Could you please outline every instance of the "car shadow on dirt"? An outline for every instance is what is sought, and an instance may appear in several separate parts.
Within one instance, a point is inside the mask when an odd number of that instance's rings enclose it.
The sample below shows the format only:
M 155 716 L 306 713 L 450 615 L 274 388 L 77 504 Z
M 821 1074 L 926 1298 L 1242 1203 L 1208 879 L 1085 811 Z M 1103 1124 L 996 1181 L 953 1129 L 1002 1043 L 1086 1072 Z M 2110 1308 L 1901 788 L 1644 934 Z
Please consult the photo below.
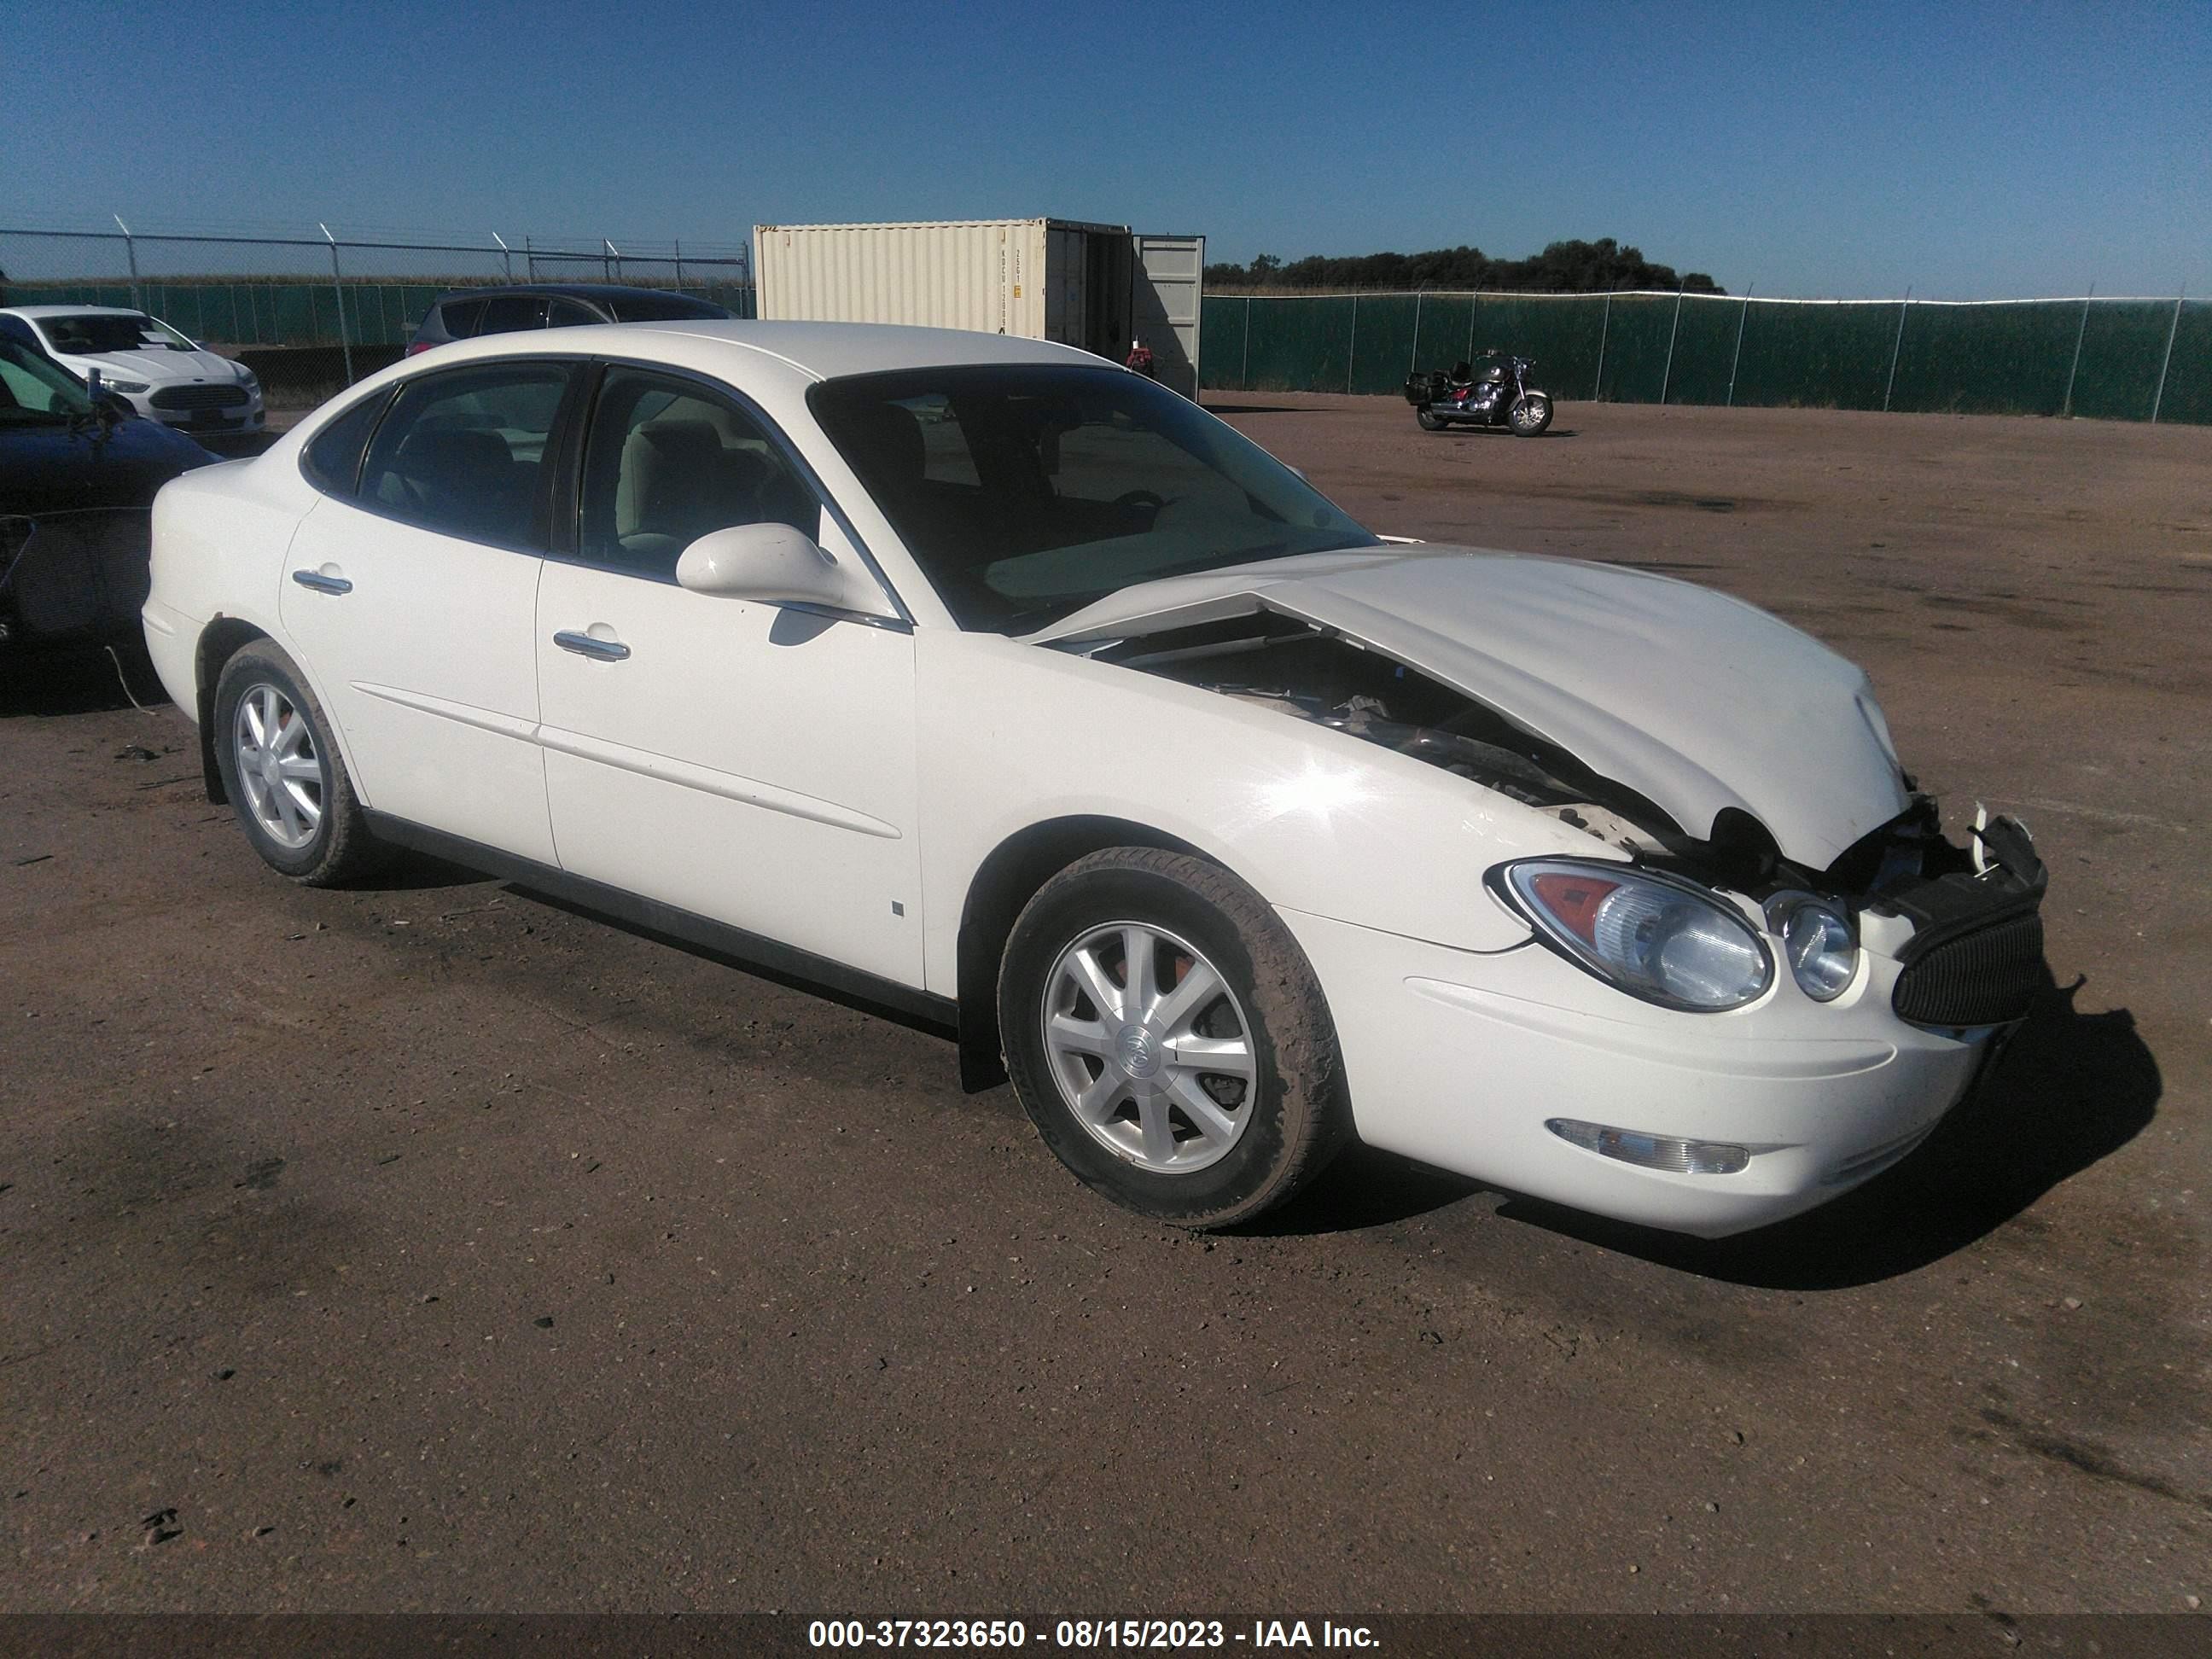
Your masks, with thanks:
M 1508 1196 L 1498 1214 L 1686 1272 L 1744 1285 L 1804 1291 L 1848 1288 L 1910 1273 L 1942 1260 L 2014 1219 L 2049 1190 L 2124 1146 L 2154 1121 L 2162 1087 L 2160 1068 L 2126 1008 L 2085 1015 L 2074 1007 L 2082 983 L 2058 987 L 2046 976 L 2028 1017 L 1986 1080 L 1911 1157 L 1863 1187 L 1802 1217 L 1750 1233 L 1708 1241 L 1607 1220 L 1535 1199 Z M 1346 1158 L 1305 1194 L 1250 1229 L 1261 1234 L 1304 1234 L 1347 1231 L 1411 1218 L 1485 1190 L 1475 1183 L 1361 1148 Z

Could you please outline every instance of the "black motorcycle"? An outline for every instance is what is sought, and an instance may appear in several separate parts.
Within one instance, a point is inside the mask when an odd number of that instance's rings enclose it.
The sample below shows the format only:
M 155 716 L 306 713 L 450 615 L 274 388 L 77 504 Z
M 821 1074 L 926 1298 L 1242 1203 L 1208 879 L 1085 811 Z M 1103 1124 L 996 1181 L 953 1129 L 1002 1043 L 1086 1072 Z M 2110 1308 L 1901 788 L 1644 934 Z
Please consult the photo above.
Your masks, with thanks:
M 1533 437 L 1547 429 L 1553 414 L 1552 396 L 1532 385 L 1533 360 L 1493 351 L 1485 354 L 1480 367 L 1462 362 L 1448 374 L 1442 370 L 1410 375 L 1404 392 L 1424 430 L 1443 431 L 1454 425 L 1504 426 L 1516 436 Z

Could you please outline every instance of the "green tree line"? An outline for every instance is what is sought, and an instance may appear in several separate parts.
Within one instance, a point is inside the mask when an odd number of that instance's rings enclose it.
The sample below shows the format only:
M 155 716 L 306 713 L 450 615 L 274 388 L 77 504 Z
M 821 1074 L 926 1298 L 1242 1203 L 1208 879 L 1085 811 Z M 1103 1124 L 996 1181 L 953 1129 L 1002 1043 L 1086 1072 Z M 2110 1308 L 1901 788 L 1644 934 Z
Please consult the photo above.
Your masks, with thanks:
M 1682 289 L 1693 293 L 1720 294 L 1725 291 L 1703 272 L 1678 273 L 1674 267 L 1648 260 L 1639 248 L 1607 239 L 1553 241 L 1538 255 L 1519 259 L 1497 259 L 1468 246 L 1407 254 L 1389 252 L 1348 257 L 1310 256 L 1287 263 L 1272 254 L 1260 254 L 1248 264 L 1221 263 L 1206 265 L 1204 279 L 1209 290 L 1252 287 L 1385 291 L 1436 289 L 1542 292 L 1601 292 L 1609 290 Z

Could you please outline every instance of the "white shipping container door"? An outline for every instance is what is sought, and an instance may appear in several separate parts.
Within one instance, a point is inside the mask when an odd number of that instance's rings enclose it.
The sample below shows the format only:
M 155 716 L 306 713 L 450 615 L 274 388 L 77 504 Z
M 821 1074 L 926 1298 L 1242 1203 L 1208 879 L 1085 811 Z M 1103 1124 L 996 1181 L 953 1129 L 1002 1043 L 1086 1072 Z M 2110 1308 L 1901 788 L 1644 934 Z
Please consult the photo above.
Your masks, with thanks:
M 1135 336 L 1152 350 L 1158 380 L 1186 397 L 1197 399 L 1200 315 L 1205 239 L 1201 236 L 1137 235 L 1133 238 L 1136 256 L 1133 288 Z

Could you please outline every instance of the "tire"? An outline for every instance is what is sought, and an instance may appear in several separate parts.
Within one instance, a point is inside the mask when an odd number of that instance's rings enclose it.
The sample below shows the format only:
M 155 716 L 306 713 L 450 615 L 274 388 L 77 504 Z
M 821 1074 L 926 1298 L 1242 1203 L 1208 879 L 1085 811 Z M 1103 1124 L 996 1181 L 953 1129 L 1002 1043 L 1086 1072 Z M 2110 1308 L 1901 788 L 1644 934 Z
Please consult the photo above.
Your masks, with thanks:
M 1553 418 L 1553 406 L 1548 396 L 1540 393 L 1528 393 L 1516 400 L 1508 414 L 1508 424 L 1516 436 L 1530 437 L 1539 435 L 1547 428 Z
M 252 848 L 270 866 L 302 885 L 337 885 L 369 873 L 387 861 L 390 849 L 374 839 L 330 736 L 331 722 L 290 657 L 264 638 L 246 644 L 224 663 L 212 705 L 210 737 L 226 793 Z M 272 714 L 281 736 L 271 766 L 253 769 L 241 749 L 267 752 L 258 738 Z
M 1153 849 L 1120 847 L 1084 857 L 1045 884 L 1017 919 L 1000 965 L 999 1008 L 1007 1073 L 1043 1141 L 1084 1184 L 1132 1212 L 1195 1229 L 1243 1223 L 1285 1201 L 1321 1170 L 1350 1135 L 1350 1114 L 1333 1022 L 1310 965 L 1269 906 L 1243 882 L 1203 858 Z M 1120 1021 L 1120 1000 L 1129 993 L 1128 940 L 1152 939 L 1152 1015 L 1139 1023 Z M 1084 951 L 1100 977 L 1072 965 Z
M 1417 408 L 1417 419 L 1422 429 L 1431 432 L 1441 432 L 1448 429 L 1449 422 L 1426 406 Z

